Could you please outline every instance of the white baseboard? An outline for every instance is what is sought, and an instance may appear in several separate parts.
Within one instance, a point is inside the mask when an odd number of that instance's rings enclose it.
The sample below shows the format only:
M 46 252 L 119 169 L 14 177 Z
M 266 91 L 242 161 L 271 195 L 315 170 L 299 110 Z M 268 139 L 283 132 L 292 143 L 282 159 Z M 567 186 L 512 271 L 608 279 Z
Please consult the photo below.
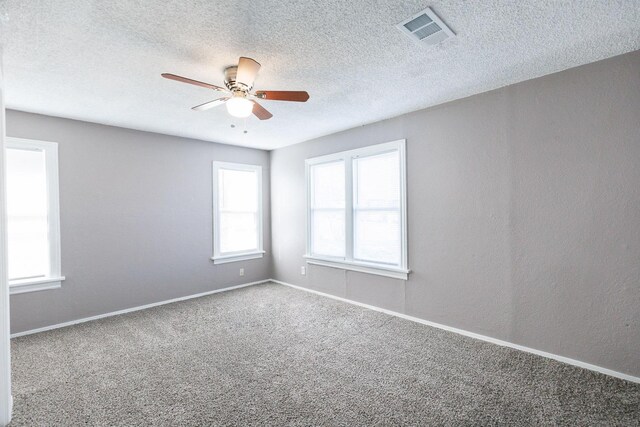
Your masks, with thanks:
M 7 411 L 6 413 L 2 412 L 0 412 L 0 427 L 4 427 L 8 426 L 11 421 L 12 416 L 13 404 L 13 396 L 9 396 L 8 403 Z
M 191 299 L 228 291 L 269 282 L 272 281 L 269 279 L 247 283 L 200 293 L 172 299 L 144 305 L 102 314 L 79 319 L 48 326 L 11 334 L 11 338 L 14 338 L 65 327 L 77 324 L 128 313 L 142 310 L 154 307 L 172 303 Z
M 572 365 L 636 383 L 640 383 L 640 377 L 634 376 L 577 360 L 520 345 L 456 328 L 441 324 L 385 309 L 310 289 L 277 280 L 271 279 L 272 282 L 282 285 L 330 298 L 376 311 L 426 325 L 484 341 L 494 344 L 515 349 Z
M 268 279 L 215 290 L 144 305 L 61 323 L 12 334 L 11 338 L 23 336 L 55 329 L 104 318 L 128 313 L 177 302 L 265 283 L 271 282 L 330 298 L 376 311 L 426 325 L 495 344 L 534 354 L 572 365 L 636 383 L 640 383 L 640 377 L 634 376 L 577 360 L 520 345 L 437 323 L 389 310 L 310 289 L 273 279 Z

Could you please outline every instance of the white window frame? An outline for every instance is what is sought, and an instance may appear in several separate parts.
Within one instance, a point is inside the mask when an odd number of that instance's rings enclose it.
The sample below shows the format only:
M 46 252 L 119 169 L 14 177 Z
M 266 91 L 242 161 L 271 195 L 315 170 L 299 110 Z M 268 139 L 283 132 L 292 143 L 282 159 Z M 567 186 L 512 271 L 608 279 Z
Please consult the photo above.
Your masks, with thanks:
M 61 252 L 60 229 L 59 187 L 58 166 L 58 144 L 54 142 L 18 138 L 6 137 L 6 149 L 14 149 L 43 151 L 45 156 L 45 169 L 46 173 L 48 214 L 50 270 L 48 274 L 43 277 L 9 280 L 10 293 L 15 294 L 60 288 L 65 278 L 61 273 Z
M 308 264 L 330 267 L 384 276 L 398 279 L 407 280 L 409 272 L 408 263 L 406 172 L 406 140 L 402 139 L 386 143 L 373 145 L 362 148 L 311 158 L 305 160 L 305 173 L 307 200 L 306 254 L 303 256 Z M 387 153 L 394 151 L 398 151 L 400 160 L 400 182 L 401 260 L 398 266 L 367 262 L 354 259 L 354 191 L 353 160 L 361 157 L 365 157 Z M 310 168 L 315 165 L 339 161 L 344 161 L 345 171 L 345 257 L 330 257 L 313 254 L 311 214 L 312 193 Z
M 264 256 L 265 252 L 263 249 L 263 210 L 262 187 L 262 167 L 258 165 L 243 164 L 226 162 L 215 161 L 212 163 L 213 217 L 213 255 L 211 258 L 215 264 L 220 264 L 260 258 Z M 258 232 L 258 247 L 256 250 L 238 251 L 222 253 L 220 250 L 220 219 L 218 193 L 219 189 L 218 182 L 218 172 L 220 169 L 242 171 L 249 171 L 256 172 L 257 176 L 257 204 L 258 210 L 257 214 Z

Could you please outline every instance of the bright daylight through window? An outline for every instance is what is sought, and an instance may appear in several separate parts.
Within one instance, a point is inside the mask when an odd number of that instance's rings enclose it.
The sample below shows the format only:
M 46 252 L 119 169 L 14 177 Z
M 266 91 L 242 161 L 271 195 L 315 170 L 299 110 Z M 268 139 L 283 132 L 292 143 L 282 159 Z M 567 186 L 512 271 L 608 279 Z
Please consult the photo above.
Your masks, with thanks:
M 262 239 L 262 170 L 260 166 L 218 162 L 213 162 L 214 216 L 214 254 L 213 259 L 216 264 L 262 257 L 264 253 Z
M 8 226 L 8 270 L 11 293 L 17 293 L 55 288 L 59 287 L 64 277 L 61 277 L 58 187 L 57 143 L 11 138 L 7 138 L 6 161 L 6 187 Z
M 308 202 L 307 263 L 336 267 L 405 279 L 409 271 L 407 265 L 405 140 L 401 140 L 306 160 Z

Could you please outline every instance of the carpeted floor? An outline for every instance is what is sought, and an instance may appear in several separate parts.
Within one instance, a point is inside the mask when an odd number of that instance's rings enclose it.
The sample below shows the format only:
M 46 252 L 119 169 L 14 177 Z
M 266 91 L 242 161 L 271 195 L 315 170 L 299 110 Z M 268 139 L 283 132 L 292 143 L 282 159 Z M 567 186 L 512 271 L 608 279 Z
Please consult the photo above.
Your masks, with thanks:
M 13 339 L 14 426 L 261 425 L 496 425 L 640 425 L 640 386 L 522 352 L 508 349 L 276 284 L 264 284 L 20 338 Z

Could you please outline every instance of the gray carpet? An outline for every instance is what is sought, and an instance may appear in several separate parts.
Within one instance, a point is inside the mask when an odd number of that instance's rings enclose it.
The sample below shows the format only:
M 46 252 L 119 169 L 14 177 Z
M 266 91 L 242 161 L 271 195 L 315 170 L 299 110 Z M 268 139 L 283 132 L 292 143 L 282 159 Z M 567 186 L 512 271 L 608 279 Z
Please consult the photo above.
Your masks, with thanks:
M 14 426 L 143 425 L 484 425 L 640 425 L 640 385 L 634 384 L 518 351 L 512 350 L 275 284 L 264 284 L 25 337 L 13 339 Z

